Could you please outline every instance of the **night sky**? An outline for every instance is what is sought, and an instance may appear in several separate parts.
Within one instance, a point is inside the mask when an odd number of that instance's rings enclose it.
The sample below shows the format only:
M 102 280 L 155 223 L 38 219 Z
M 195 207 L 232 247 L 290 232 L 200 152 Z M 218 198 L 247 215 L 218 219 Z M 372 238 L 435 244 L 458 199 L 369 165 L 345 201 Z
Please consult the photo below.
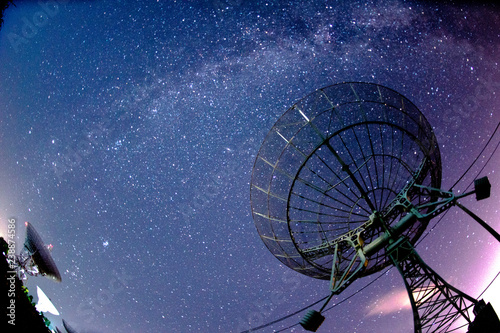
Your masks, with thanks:
M 363 81 L 382 84 L 406 96 L 421 110 L 433 128 L 440 146 L 443 170 L 442 189 L 449 189 L 474 161 L 500 121 L 500 7 L 479 1 L 477 5 L 411 1 L 253 1 L 231 0 L 195 1 L 18 1 L 6 11 L 0 39 L 0 234 L 6 235 L 8 217 L 17 219 L 18 249 L 25 238 L 24 220 L 33 224 L 46 243 L 54 244 L 52 255 L 62 275 L 61 284 L 39 277 L 30 277 L 26 284 L 35 298 L 37 284 L 52 300 L 61 316 L 45 315 L 59 328 L 63 317 L 77 332 L 240 332 L 288 315 L 328 295 L 328 282 L 304 276 L 279 263 L 260 240 L 251 215 L 249 193 L 252 167 L 261 143 L 275 122 L 296 101 L 318 88 L 345 81 Z M 476 298 L 500 270 L 500 244 L 456 206 L 443 217 L 432 220 L 423 240 L 416 247 L 423 259 L 446 280 Z M 413 320 L 403 281 L 396 269 L 391 269 L 366 289 L 325 313 L 327 319 L 318 332 L 413 332 Z M 462 193 L 477 176 L 489 176 L 493 192 L 488 200 L 476 202 L 473 196 L 460 201 L 500 231 L 500 177 L 498 152 L 487 162 L 500 138 L 498 132 L 477 162 L 453 190 Z M 498 278 L 482 297 L 500 312 L 500 282 Z M 380 273 L 357 281 L 331 302 L 336 304 L 378 277 Z M 297 324 L 305 311 L 260 331 L 277 331 Z M 303 332 L 297 325 L 283 332 Z

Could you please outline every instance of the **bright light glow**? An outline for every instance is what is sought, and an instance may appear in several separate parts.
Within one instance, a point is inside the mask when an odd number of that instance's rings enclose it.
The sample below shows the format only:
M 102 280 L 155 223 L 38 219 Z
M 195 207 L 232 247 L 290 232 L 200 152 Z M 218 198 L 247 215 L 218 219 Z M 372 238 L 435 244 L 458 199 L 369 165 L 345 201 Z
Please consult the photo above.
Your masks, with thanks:
M 387 315 L 404 310 L 411 309 L 411 304 L 409 300 L 407 291 L 404 289 L 398 290 L 390 294 L 386 295 L 375 301 L 367 307 L 368 312 L 366 315 L 366 317 L 377 315 Z
M 499 276 L 481 297 L 486 303 L 490 302 L 495 310 L 498 315 L 500 312 L 500 300 L 498 296 L 500 295 L 500 277 Z M 498 249 L 494 255 L 494 260 L 490 266 L 490 270 L 482 277 L 480 285 L 482 289 L 477 291 L 477 294 L 481 293 L 488 284 L 493 280 L 500 270 L 500 249 Z
M 5 238 L 3 239 L 7 241 L 8 237 L 8 223 L 0 223 L 0 237 Z M 0 221 L 8 221 L 8 219 L 3 216 L 0 216 Z

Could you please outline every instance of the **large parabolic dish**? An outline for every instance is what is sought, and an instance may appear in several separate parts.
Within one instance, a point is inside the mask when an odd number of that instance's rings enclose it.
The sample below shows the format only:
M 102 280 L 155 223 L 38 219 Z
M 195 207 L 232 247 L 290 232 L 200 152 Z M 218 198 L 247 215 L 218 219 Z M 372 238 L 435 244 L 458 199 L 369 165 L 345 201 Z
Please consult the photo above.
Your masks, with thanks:
M 285 265 L 303 274 L 320 279 L 330 279 L 335 253 L 340 267 L 348 267 L 347 262 L 355 255 L 355 249 L 344 241 L 346 236 L 358 231 L 365 245 L 369 245 L 406 214 L 400 202 L 402 197 L 417 207 L 437 199 L 427 192 L 416 190 L 416 184 L 439 189 L 441 184 L 441 164 L 439 148 L 431 127 L 423 115 L 413 103 L 395 91 L 377 84 L 350 82 L 333 85 L 320 89 L 298 101 L 278 120 L 267 135 L 256 158 L 251 181 L 251 201 L 253 217 L 261 238 L 270 251 Z M 369 275 L 390 264 L 384 248 L 368 256 L 368 264 L 359 276 Z M 426 228 L 428 221 L 417 220 L 402 232 L 414 244 Z M 374 223 L 370 218 L 377 211 L 383 218 L 384 224 Z

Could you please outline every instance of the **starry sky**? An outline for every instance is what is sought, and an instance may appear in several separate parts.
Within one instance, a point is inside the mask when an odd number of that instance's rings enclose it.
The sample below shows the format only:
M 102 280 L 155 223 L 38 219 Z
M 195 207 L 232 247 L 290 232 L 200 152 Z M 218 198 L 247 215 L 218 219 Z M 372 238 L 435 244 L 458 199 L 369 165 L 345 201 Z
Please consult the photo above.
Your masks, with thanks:
M 64 280 L 60 284 L 38 277 L 30 278 L 26 284 L 34 296 L 37 284 L 52 300 L 62 316 L 46 315 L 59 328 L 63 317 L 77 332 L 241 332 L 290 314 L 328 295 L 328 282 L 305 277 L 280 264 L 261 242 L 251 216 L 249 192 L 252 168 L 258 149 L 273 124 L 293 103 L 318 88 L 345 81 L 364 81 L 385 85 L 408 97 L 422 112 L 432 126 L 440 146 L 443 170 L 442 188 L 449 189 L 479 155 L 500 120 L 500 7 L 481 0 L 476 3 L 386 0 L 376 1 L 251 1 L 234 0 L 190 1 L 137 1 L 16 1 L 5 13 L 0 39 L 0 231 L 5 236 L 8 217 L 17 219 L 18 248 L 25 237 L 24 221 L 30 221 L 46 242 L 55 245 L 52 254 Z M 476 298 L 500 270 L 500 244 L 455 206 L 441 219 L 435 219 L 417 248 L 423 259 L 449 282 Z M 402 278 L 395 269 L 356 281 L 330 304 L 338 303 L 377 278 L 373 284 L 325 313 L 327 318 L 319 332 L 337 331 L 352 332 L 413 332 L 413 320 Z M 499 205 L 500 191 L 500 153 L 493 154 L 500 132 L 453 191 L 462 193 L 477 176 L 488 176 L 493 187 L 490 199 L 478 202 L 471 196 L 460 201 L 500 231 Z M 303 332 L 296 325 L 305 311 L 266 328 L 261 332 Z M 482 297 L 500 311 L 498 278 Z

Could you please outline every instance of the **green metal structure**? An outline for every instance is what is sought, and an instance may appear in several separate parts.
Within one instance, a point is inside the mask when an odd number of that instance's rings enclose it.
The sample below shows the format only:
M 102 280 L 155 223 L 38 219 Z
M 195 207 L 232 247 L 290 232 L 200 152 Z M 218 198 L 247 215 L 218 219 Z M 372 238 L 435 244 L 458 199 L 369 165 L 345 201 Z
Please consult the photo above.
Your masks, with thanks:
M 271 252 L 284 264 L 296 271 L 311 277 L 330 281 L 331 295 L 319 311 L 310 310 L 300 323 L 307 331 L 316 331 L 324 320 L 321 312 L 333 296 L 340 293 L 358 278 L 372 274 L 390 265 L 395 265 L 403 276 L 414 312 L 415 332 L 446 332 L 460 316 L 471 324 L 470 309 L 476 305 L 477 310 L 484 308 L 481 303 L 448 284 L 421 260 L 414 248 L 432 218 L 455 205 L 463 209 L 484 226 L 489 227 L 485 222 L 457 202 L 460 198 L 475 193 L 478 200 L 489 197 L 490 185 L 486 178 L 478 180 L 474 191 L 458 196 L 448 191 L 440 190 L 442 169 L 439 148 L 431 127 L 423 115 L 413 103 L 395 91 L 380 85 L 356 82 L 348 82 L 319 89 L 296 103 L 278 120 L 266 137 L 256 158 L 251 180 L 251 201 L 253 217 L 260 237 Z M 500 239 L 491 227 L 490 232 Z

